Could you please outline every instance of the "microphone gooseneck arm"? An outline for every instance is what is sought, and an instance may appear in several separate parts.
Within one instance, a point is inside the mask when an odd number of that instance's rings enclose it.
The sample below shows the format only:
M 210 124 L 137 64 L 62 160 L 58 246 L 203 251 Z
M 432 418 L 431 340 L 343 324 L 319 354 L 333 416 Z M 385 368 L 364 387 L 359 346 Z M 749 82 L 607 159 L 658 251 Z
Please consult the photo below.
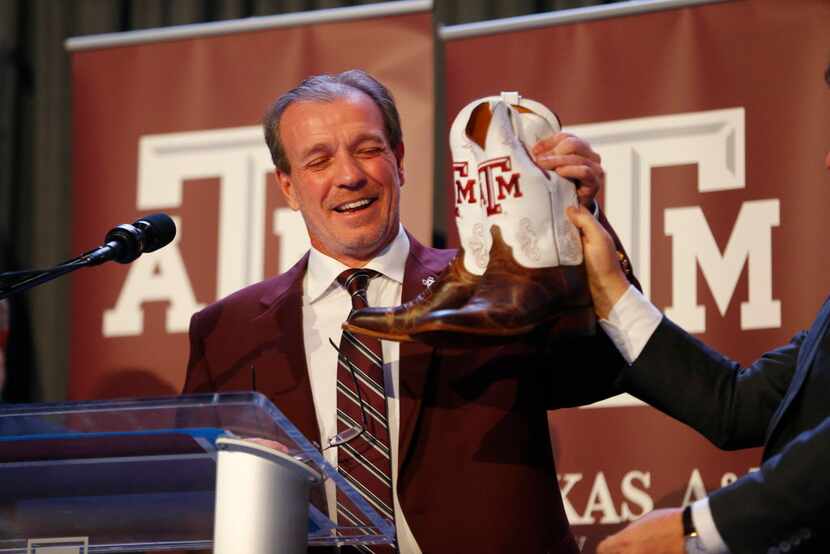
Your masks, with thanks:
M 40 270 L 29 270 L 0 273 L 0 299 L 28 290 L 83 267 L 99 265 L 107 261 L 113 260 L 123 264 L 132 262 L 144 252 L 152 252 L 170 243 L 176 235 L 175 224 L 168 215 L 160 213 L 148 216 L 137 221 L 132 225 L 124 224 L 111 229 L 105 236 L 105 244 L 51 268 Z
M 83 256 L 80 256 L 55 267 L 43 270 L 19 271 L 0 274 L 0 300 L 43 284 L 82 267 L 89 265 L 83 261 Z

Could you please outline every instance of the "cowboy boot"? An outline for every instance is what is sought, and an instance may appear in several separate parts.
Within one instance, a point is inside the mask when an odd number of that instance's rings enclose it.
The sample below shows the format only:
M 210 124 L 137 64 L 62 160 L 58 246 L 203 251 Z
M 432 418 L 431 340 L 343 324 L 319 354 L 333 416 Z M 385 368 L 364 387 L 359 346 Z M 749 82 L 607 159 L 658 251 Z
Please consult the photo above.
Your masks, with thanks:
M 494 105 L 485 145 L 487 160 L 479 164 L 479 180 L 483 191 L 492 240 L 487 268 L 474 294 L 462 308 L 433 311 L 422 318 L 414 337 L 425 342 L 440 344 L 470 342 L 470 337 L 509 337 L 528 333 L 541 325 L 552 324 L 565 313 L 575 314 L 576 328 L 591 334 L 595 323 L 578 233 L 565 215 L 565 207 L 578 205 L 574 184 L 535 165 L 518 136 L 520 119 L 513 108 L 501 101 Z M 559 120 L 547 121 L 557 132 Z
M 403 342 L 412 340 L 411 335 L 421 317 L 432 311 L 457 308 L 464 305 L 473 293 L 479 280 L 487 266 L 490 243 L 486 234 L 484 214 L 480 200 L 476 172 L 479 158 L 483 155 L 483 150 L 468 133 L 477 131 L 467 125 L 484 117 L 489 121 L 489 114 L 477 108 L 486 104 L 485 99 L 479 99 L 470 103 L 459 112 L 451 126 L 449 138 L 453 158 L 452 162 L 455 197 L 455 215 L 461 246 L 458 253 L 435 281 L 413 299 L 399 306 L 389 308 L 371 307 L 355 311 L 343 325 L 345 330 L 387 340 Z M 481 134 L 477 141 L 483 144 L 487 127 L 486 123 L 478 126 Z
M 437 280 L 414 299 L 400 306 L 389 308 L 368 308 L 355 312 L 343 326 L 347 330 L 389 340 L 410 341 L 413 334 L 420 332 L 420 322 L 431 312 L 462 307 L 475 290 L 481 275 L 487 268 L 491 244 L 484 210 L 485 200 L 476 178 L 478 161 L 484 158 L 484 147 L 492 116 L 492 105 L 500 101 L 511 103 L 520 114 L 515 121 L 517 134 L 527 143 L 534 144 L 543 138 L 553 135 L 559 128 L 557 117 L 540 103 L 522 98 L 516 93 L 504 93 L 500 95 L 477 99 L 463 108 L 455 118 L 450 131 L 450 144 L 453 155 L 453 173 L 455 189 L 455 212 L 458 231 L 462 246 L 459 253 Z M 575 325 L 570 321 L 569 327 L 583 328 L 582 323 Z

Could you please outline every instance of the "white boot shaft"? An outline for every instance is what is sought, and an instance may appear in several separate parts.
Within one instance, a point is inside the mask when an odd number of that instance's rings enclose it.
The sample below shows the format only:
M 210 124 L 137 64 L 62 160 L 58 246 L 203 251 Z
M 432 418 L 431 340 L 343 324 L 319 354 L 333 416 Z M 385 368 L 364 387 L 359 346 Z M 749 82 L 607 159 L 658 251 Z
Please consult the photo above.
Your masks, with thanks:
M 537 141 L 559 131 L 558 121 L 545 107 L 548 117 L 532 113 L 521 113 L 503 101 L 492 103 L 492 116 L 485 144 L 485 159 L 478 165 L 478 177 L 483 199 L 488 232 L 491 225 L 498 225 L 506 244 L 512 247 L 514 258 L 519 264 L 529 268 L 555 267 L 561 265 L 579 265 L 582 261 L 581 245 L 577 231 L 565 214 L 566 206 L 578 206 L 574 184 L 552 172 L 545 171 L 535 164 L 528 151 Z
M 475 275 L 483 275 L 488 263 L 491 241 L 483 208 L 477 170 L 479 164 L 484 158 L 483 150 L 467 134 L 466 128 L 474 109 L 487 99 L 479 99 L 470 103 L 459 112 L 450 128 L 450 143 L 452 158 L 455 220 L 461 245 L 464 250 L 464 266 L 467 271 Z
M 488 265 L 491 242 L 490 225 L 498 222 L 519 263 L 528 267 L 550 267 L 558 265 L 577 265 L 583 261 L 578 233 L 564 213 L 565 207 L 578 203 L 573 184 L 554 173 L 541 170 L 530 158 L 526 150 L 540 140 L 553 135 L 560 130 L 559 120 L 546 106 L 529 99 L 521 98 L 518 93 L 502 92 L 500 96 L 485 97 L 472 101 L 459 112 L 452 124 L 449 137 L 453 160 L 454 209 L 460 241 L 465 253 L 464 262 L 466 270 L 475 275 L 482 275 Z M 488 131 L 496 138 L 486 141 L 487 152 L 466 132 L 475 108 L 484 105 L 491 112 L 497 103 L 507 104 L 510 123 L 494 130 L 492 120 Z M 516 163 L 524 170 L 517 176 L 500 174 L 506 167 L 504 163 L 491 164 L 494 158 L 508 157 L 507 166 L 512 168 Z M 531 217 L 522 217 L 514 221 L 503 213 L 505 204 L 510 206 L 509 213 L 521 214 L 523 209 L 530 208 Z M 529 185 L 531 189 L 530 199 L 524 195 Z M 541 182 L 547 190 L 547 196 L 541 192 Z

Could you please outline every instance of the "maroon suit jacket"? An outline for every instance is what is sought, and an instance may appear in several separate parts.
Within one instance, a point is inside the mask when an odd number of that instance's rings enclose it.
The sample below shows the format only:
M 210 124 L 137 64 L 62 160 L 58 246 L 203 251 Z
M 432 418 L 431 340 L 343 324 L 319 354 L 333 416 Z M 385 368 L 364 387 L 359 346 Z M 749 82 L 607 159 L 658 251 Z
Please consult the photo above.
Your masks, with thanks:
M 623 363 L 609 339 L 600 335 L 556 344 L 538 336 L 505 346 L 453 352 L 416 343 L 400 344 L 400 435 L 398 495 L 410 528 L 423 552 L 508 552 L 574 554 L 578 552 L 563 510 L 548 429 L 547 412 L 551 408 L 584 404 L 616 393 L 612 383 Z M 301 320 L 302 279 L 307 266 L 307 255 L 286 273 L 246 288 L 205 308 L 193 316 L 190 330 L 191 350 L 185 392 L 251 390 L 254 366 L 257 390 L 265 395 L 313 441 L 319 437 L 308 375 Z M 406 263 L 402 299 L 407 302 L 423 289 L 422 279 L 439 274 L 456 252 L 425 247 L 410 236 L 411 250 Z

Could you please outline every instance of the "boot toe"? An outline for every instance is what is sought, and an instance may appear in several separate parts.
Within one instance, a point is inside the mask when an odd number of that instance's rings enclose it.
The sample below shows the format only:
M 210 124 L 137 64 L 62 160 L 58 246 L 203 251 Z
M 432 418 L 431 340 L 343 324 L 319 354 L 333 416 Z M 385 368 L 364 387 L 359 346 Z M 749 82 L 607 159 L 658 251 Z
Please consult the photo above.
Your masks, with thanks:
M 406 321 L 395 316 L 394 310 L 389 308 L 367 308 L 355 311 L 348 320 L 341 326 L 350 332 L 370 336 L 384 340 L 403 342 L 412 341 Z

